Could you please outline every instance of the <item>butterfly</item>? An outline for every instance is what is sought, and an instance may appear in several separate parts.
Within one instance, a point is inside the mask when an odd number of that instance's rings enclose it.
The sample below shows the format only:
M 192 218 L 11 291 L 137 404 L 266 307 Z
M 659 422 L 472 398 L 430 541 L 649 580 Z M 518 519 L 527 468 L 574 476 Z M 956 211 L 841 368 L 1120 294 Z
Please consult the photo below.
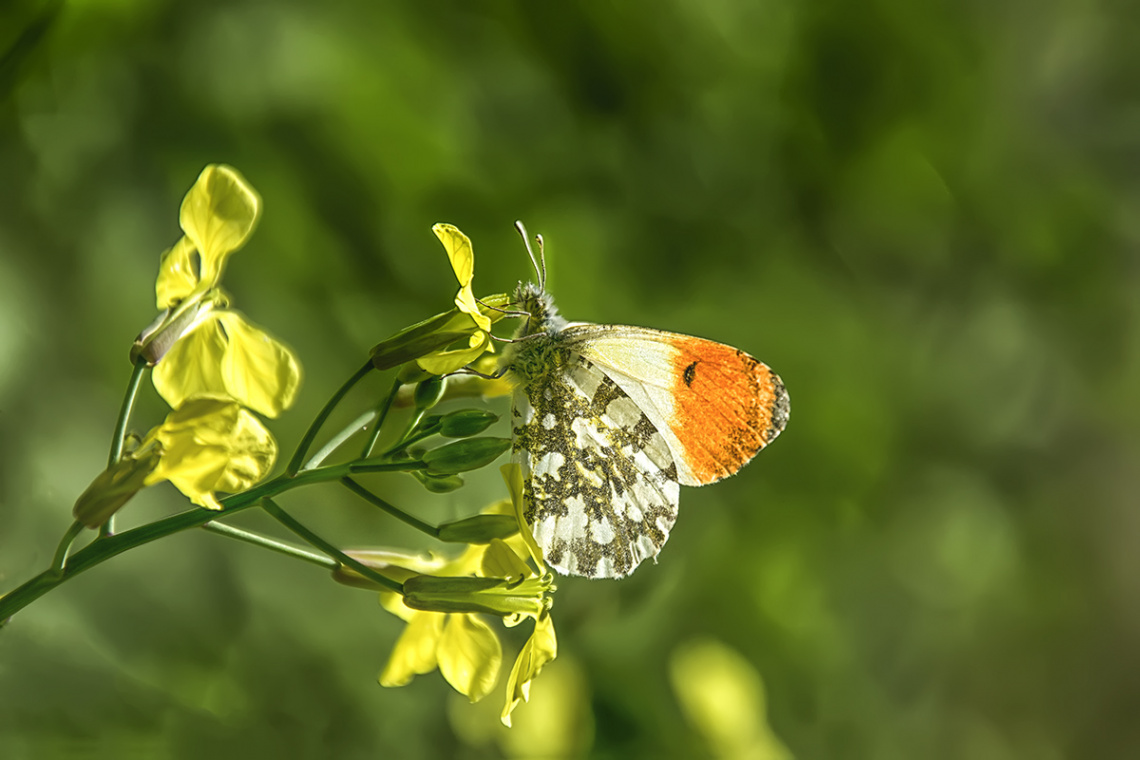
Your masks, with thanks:
M 511 410 L 513 458 L 523 469 L 523 513 L 548 564 L 561 573 L 596 578 L 622 578 L 661 551 L 677 518 L 680 486 L 703 486 L 735 473 L 784 429 L 791 409 L 783 381 L 764 364 L 736 348 L 700 338 L 641 327 L 572 322 L 562 319 L 545 287 L 545 265 L 541 236 L 536 237 L 543 263 L 539 266 L 521 223 L 516 223 L 537 273 L 538 283 L 520 283 L 512 300 L 513 313 L 525 319 L 501 359 L 500 368 L 515 384 Z

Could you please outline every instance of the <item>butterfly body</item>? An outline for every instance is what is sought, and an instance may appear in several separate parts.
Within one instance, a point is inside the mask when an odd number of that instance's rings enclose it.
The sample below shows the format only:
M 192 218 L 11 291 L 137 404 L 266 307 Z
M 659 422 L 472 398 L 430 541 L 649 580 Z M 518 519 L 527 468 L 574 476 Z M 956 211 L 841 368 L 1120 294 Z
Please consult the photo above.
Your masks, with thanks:
M 566 322 L 541 286 L 521 284 L 514 297 L 516 308 L 528 315 L 502 362 L 517 385 L 512 404 L 513 452 L 524 473 L 524 514 L 549 565 L 564 573 L 592 577 L 624 577 L 644 560 L 658 555 L 676 519 L 680 485 L 704 485 L 736 472 L 783 429 L 790 409 L 783 383 L 767 366 L 736 348 L 703 339 L 639 327 Z

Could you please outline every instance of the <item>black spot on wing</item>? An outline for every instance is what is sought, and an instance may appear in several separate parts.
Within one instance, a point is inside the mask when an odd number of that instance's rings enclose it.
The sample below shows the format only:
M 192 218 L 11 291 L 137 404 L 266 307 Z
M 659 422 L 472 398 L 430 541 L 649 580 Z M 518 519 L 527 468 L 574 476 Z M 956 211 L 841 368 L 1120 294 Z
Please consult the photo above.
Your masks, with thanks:
M 692 384 L 695 379 L 695 373 L 698 362 L 694 361 L 686 367 L 683 373 L 683 380 L 687 386 L 691 387 Z

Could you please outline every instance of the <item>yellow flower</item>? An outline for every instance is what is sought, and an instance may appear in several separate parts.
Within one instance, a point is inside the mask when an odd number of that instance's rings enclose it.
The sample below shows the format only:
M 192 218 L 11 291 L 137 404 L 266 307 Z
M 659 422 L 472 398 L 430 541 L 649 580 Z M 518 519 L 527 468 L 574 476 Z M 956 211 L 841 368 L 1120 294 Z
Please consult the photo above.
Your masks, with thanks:
M 473 614 L 415 611 L 407 619 L 408 624 L 393 650 L 392 654 L 378 681 L 385 687 L 405 686 L 416 675 L 427 673 L 437 668 L 452 687 L 469 698 L 471 702 L 479 701 L 491 691 L 497 681 L 502 659 L 502 650 L 498 637 L 488 625 Z
M 291 350 L 249 322 L 239 313 L 228 309 L 228 299 L 218 286 L 227 259 L 247 241 L 260 217 L 261 201 L 256 192 L 235 169 L 222 165 L 207 165 L 183 201 L 179 220 L 185 235 L 163 255 L 156 284 L 157 306 L 164 311 L 155 323 L 139 336 L 132 351 L 132 358 L 141 357 L 154 367 L 153 382 L 160 395 L 174 408 L 187 398 L 201 394 L 221 394 L 231 396 L 250 408 L 273 418 L 293 403 L 300 384 L 300 364 Z
M 483 313 L 473 294 L 472 285 L 474 270 L 474 261 L 472 245 L 468 237 L 453 225 L 440 223 L 433 226 L 433 231 L 444 246 L 460 288 L 454 301 L 459 313 L 446 325 L 451 331 L 469 332 L 468 347 L 455 349 L 441 348 L 417 359 L 419 366 L 426 371 L 440 375 L 448 374 L 470 364 L 486 352 L 494 352 L 490 336 L 493 318 Z
M 371 352 L 374 366 L 381 371 L 406 364 L 404 371 L 409 377 L 400 376 L 403 382 L 415 382 L 418 378 L 408 368 L 417 366 L 421 372 L 439 375 L 446 375 L 473 364 L 494 351 L 490 331 L 493 324 L 507 315 L 506 309 L 510 303 L 510 295 L 496 294 L 476 300 L 472 289 L 474 262 L 471 240 L 453 225 L 440 223 L 433 226 L 433 231 L 443 244 L 460 288 L 455 298 L 455 307 L 402 330 L 374 347 Z M 475 368 L 488 374 L 495 372 L 498 363 L 493 360 Z M 459 348 L 450 348 L 456 343 L 466 344 Z
M 153 382 L 160 395 L 173 406 L 179 405 L 183 399 L 200 394 L 223 394 L 233 397 L 249 408 L 269 417 L 275 417 L 294 402 L 300 384 L 301 374 L 299 362 L 291 350 L 248 322 L 238 312 L 214 309 L 194 329 L 182 337 L 153 371 Z
M 551 574 L 537 575 L 525 561 L 529 550 L 517 532 L 506 540 L 495 538 L 486 544 L 472 545 L 459 557 L 441 564 L 422 558 L 397 559 L 390 551 L 378 556 L 377 570 L 404 583 L 404 594 L 381 592 L 383 606 L 409 623 L 401 635 L 379 680 L 383 686 L 400 686 L 438 667 L 447 681 L 474 702 L 486 695 L 496 682 L 502 658 L 501 645 L 493 630 L 475 614 L 481 612 L 499 616 L 510 627 L 529 617 L 540 622 L 514 668 L 509 695 L 521 691 L 523 697 L 543 664 L 552 658 L 553 629 L 548 613 L 554 588 Z M 514 510 L 510 502 L 499 502 L 486 511 L 499 514 Z M 399 564 L 407 568 L 403 576 L 394 571 Z M 364 553 L 354 552 L 353 556 L 363 562 Z
M 518 655 L 507 682 L 507 700 L 501 715 L 502 722 L 509 727 L 511 723 L 511 714 L 521 701 L 529 701 L 530 683 L 538 676 L 544 666 L 557 657 L 557 643 L 551 615 L 547 612 L 536 618 L 534 631 Z
M 521 701 L 528 701 L 531 682 L 538 676 L 544 666 L 557 657 L 557 639 L 548 607 L 535 617 L 535 625 L 531 636 L 521 650 L 508 678 L 506 702 L 501 717 L 502 722 L 509 727 L 511 723 L 511 714 Z M 511 497 L 511 503 L 520 527 L 519 533 L 511 537 L 519 542 L 545 578 L 551 577 L 543 562 L 541 552 L 523 516 L 523 487 L 521 467 L 516 463 L 509 463 L 500 468 L 503 477 Z M 529 573 L 529 568 L 523 563 L 523 568 Z
M 217 510 L 222 508 L 215 495 L 216 491 L 237 492 L 249 488 L 267 474 L 276 458 L 277 448 L 275 440 L 256 417 L 234 400 L 226 397 L 200 396 L 188 400 L 168 415 L 163 423 L 150 431 L 137 448 L 127 454 L 97 477 L 75 504 L 74 516 L 89 527 L 98 527 L 142 488 L 168 480 L 197 505 Z
M 157 467 L 147 479 L 147 486 L 167 479 L 196 504 L 211 509 L 222 509 L 214 495 L 215 491 L 238 492 L 246 490 L 266 476 L 276 459 L 277 445 L 271 434 L 254 415 L 229 398 L 212 396 L 198 396 L 188 400 L 168 415 L 164 423 L 150 433 L 163 447 L 164 453 Z
M 379 679 L 382 686 L 391 687 L 405 686 L 417 675 L 425 674 L 437 668 L 451 686 L 474 702 L 483 698 L 495 685 L 501 665 L 502 651 L 499 639 L 489 625 L 472 613 L 447 613 L 418 610 L 407 607 L 401 595 L 391 592 L 381 592 L 381 601 L 385 608 L 407 622 L 407 626 L 399 638 Z M 402 556 L 396 552 L 349 552 L 353 557 L 387 575 L 405 581 L 423 572 L 445 572 L 465 569 L 473 560 L 479 549 L 467 551 L 451 563 L 434 557 Z

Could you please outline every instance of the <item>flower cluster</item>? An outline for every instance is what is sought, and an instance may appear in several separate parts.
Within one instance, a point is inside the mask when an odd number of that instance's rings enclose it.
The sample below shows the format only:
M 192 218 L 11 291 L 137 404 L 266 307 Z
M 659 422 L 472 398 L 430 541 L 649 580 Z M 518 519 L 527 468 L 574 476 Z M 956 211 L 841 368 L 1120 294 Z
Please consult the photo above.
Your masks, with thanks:
M 516 464 L 502 467 L 513 500 L 496 503 L 483 514 L 460 523 L 494 526 L 491 530 L 464 529 L 471 544 L 454 559 L 389 550 L 348 551 L 349 556 L 402 585 L 403 594 L 381 589 L 380 598 L 385 609 L 407 622 L 378 681 L 386 687 L 407 685 L 414 677 L 437 669 L 454 689 L 474 702 L 486 696 L 497 683 L 503 656 L 499 637 L 482 616 L 498 617 L 510 628 L 530 618 L 534 623 L 533 631 L 516 659 L 509 676 L 502 720 L 509 727 L 514 708 L 529 697 L 530 685 L 545 665 L 557 656 L 557 643 L 550 611 L 554 589 L 552 574 L 547 571 L 529 530 L 521 530 L 521 476 Z M 344 565 L 333 574 L 338 582 L 372 588 L 372 583 Z M 515 531 L 504 539 L 496 517 L 510 513 Z
M 208 165 L 183 200 L 179 217 L 184 236 L 162 256 L 155 288 L 160 317 L 137 337 L 130 356 L 137 365 L 150 365 L 155 388 L 173 409 L 164 422 L 148 432 L 139 443 L 101 473 L 77 501 L 74 516 L 90 528 L 100 526 L 140 489 L 168 479 L 196 505 L 217 510 L 222 508 L 214 493 L 242 491 L 265 477 L 276 459 L 277 443 L 251 410 L 273 418 L 293 403 L 300 383 L 301 367 L 292 351 L 229 307 L 229 299 L 219 285 L 227 259 L 247 242 L 261 214 L 261 199 L 236 169 L 221 165 Z
M 504 648 L 489 618 L 498 618 L 509 628 L 530 620 L 533 628 L 510 670 L 502 719 L 509 727 L 513 710 L 529 697 L 530 684 L 558 652 L 551 614 L 553 579 L 522 516 L 522 477 L 517 464 L 502 467 L 511 497 L 481 514 L 433 528 L 383 501 L 347 475 L 375 471 L 407 471 L 434 494 L 463 487 L 461 474 L 488 465 L 511 445 L 508 439 L 479 435 L 499 418 L 482 409 L 462 409 L 442 414 L 428 414 L 444 397 L 502 394 L 507 383 L 485 378 L 495 363 L 491 328 L 506 315 L 507 295 L 476 299 L 473 291 L 474 259 L 471 241 L 453 225 L 437 224 L 432 229 L 443 245 L 459 287 L 451 309 L 400 332 L 373 348 L 369 364 L 329 401 L 280 477 L 284 483 L 306 473 L 337 479 L 359 495 L 439 539 L 466 547 L 455 557 L 388 549 L 343 552 L 294 520 L 269 499 L 261 496 L 260 506 L 335 562 L 334 578 L 341 583 L 379 590 L 383 607 L 407 623 L 379 679 L 384 686 L 400 686 L 437 668 L 450 685 L 474 702 L 486 696 L 499 680 Z M 221 511 L 217 492 L 243 493 L 265 478 L 276 460 L 277 444 L 256 415 L 275 417 L 294 402 L 300 381 L 300 365 L 291 350 L 233 310 L 220 282 L 227 260 L 247 242 L 261 214 L 261 198 L 235 169 L 217 164 L 206 167 L 181 204 L 182 238 L 162 256 L 156 289 L 159 318 L 136 338 L 131 355 L 137 375 L 149 367 L 155 389 L 173 409 L 164 420 L 117 455 L 74 505 L 76 520 L 89 527 L 101 526 L 142 488 L 168 480 L 198 506 Z M 305 464 L 304 457 L 323 420 L 365 370 L 399 368 L 391 396 L 369 420 L 371 437 L 359 457 L 338 465 L 321 464 L 357 432 L 350 425 Z M 402 397 L 415 409 L 401 437 L 375 449 L 388 409 Z M 437 437 L 452 439 L 429 449 L 422 442 Z

